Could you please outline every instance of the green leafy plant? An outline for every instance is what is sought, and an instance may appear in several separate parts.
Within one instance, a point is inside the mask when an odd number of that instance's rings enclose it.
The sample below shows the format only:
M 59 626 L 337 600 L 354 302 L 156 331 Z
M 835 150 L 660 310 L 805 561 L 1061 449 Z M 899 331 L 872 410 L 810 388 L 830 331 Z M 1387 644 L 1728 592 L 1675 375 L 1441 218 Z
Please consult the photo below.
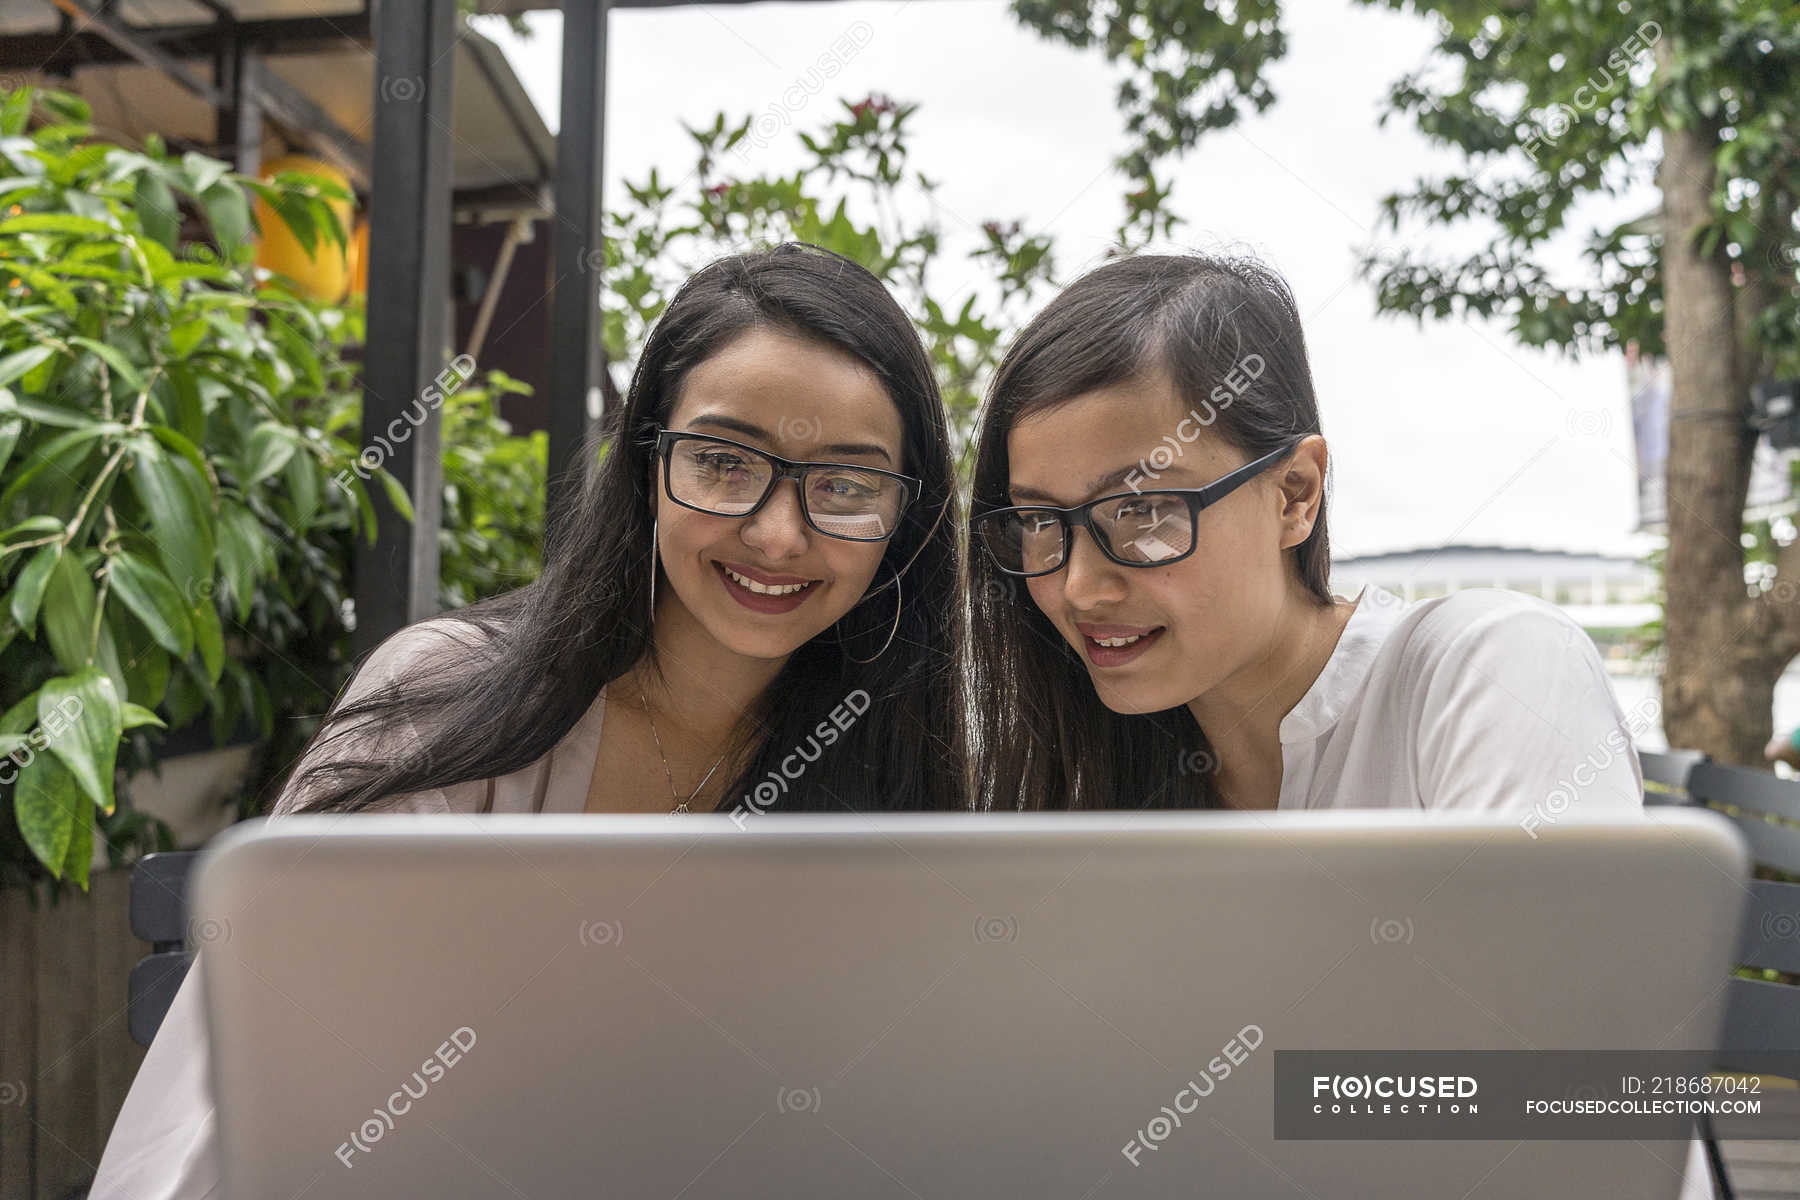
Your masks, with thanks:
M 839 112 L 814 127 L 793 133 L 808 161 L 790 173 L 775 175 L 748 170 L 757 158 L 752 116 L 733 123 L 723 112 L 709 125 L 687 128 L 695 160 L 676 185 L 665 184 L 660 167 L 639 183 L 626 182 L 626 203 L 608 213 L 603 303 L 605 348 L 609 362 L 629 363 L 676 288 L 691 272 L 722 254 L 790 239 L 811 242 L 856 260 L 890 287 L 916 322 L 933 359 L 960 450 L 966 451 L 980 390 L 996 365 L 1007 334 L 1019 328 L 1034 301 L 1057 282 L 1051 238 L 1012 221 L 991 220 L 966 233 L 949 249 L 934 181 L 909 166 L 908 122 L 918 107 L 882 95 L 839 101 Z
M 86 104 L 71 95 L 23 89 L 0 95 L 0 754 L 1 868 L 13 882 L 43 873 L 85 886 L 97 814 L 106 835 L 145 829 L 118 812 L 113 779 L 123 735 L 188 722 L 209 709 L 227 727 L 246 714 L 265 731 L 273 718 L 268 689 L 246 661 L 245 648 L 282 619 L 266 589 L 282 582 L 282 565 L 314 536 L 344 538 L 356 521 L 372 532 L 373 514 L 360 483 L 346 491 L 329 483 L 357 452 L 339 429 L 319 419 L 341 405 L 348 374 L 332 348 L 356 334 L 341 311 L 320 308 L 258 278 L 250 262 L 251 190 L 262 196 L 308 247 L 345 236 L 327 202 L 344 196 L 324 181 L 294 175 L 258 183 L 203 155 L 169 156 L 155 137 L 139 152 L 92 141 Z
M 547 434 L 540 430 L 520 437 L 499 414 L 501 396 L 530 392 L 530 387 L 496 370 L 450 395 L 442 408 L 443 494 L 440 535 L 440 606 L 451 610 L 529 583 L 539 572 L 543 540 Z

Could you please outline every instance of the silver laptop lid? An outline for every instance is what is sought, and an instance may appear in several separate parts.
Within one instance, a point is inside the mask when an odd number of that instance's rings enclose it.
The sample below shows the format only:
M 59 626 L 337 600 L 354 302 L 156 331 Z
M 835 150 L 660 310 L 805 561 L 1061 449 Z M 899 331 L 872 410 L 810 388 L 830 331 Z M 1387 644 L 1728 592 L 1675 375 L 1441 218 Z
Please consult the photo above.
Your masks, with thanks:
M 1669 812 L 1633 824 L 1564 822 L 1526 834 L 1515 821 L 1367 812 L 846 816 L 297 816 L 228 833 L 201 864 L 192 895 L 212 937 L 201 954 L 227 1194 L 234 1197 L 701 1197 L 1574 1196 L 1676 1197 L 1687 1148 L 1682 1142 L 1293 1141 L 1272 1136 L 1272 1066 L 1276 1049 L 1706 1048 L 1714 1040 L 1747 866 L 1735 833 L 1703 815 Z M 1163 1113 L 1180 1090 L 1206 1079 L 1213 1085 L 1176 1128 Z

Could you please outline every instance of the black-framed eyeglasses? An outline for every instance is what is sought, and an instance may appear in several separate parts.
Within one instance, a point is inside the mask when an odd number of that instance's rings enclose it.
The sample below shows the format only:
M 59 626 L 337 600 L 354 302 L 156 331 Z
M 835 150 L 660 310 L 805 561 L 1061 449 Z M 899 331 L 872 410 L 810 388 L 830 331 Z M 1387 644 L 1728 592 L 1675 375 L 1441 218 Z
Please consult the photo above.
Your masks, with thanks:
M 1195 525 L 1199 512 L 1215 504 L 1296 448 L 1292 445 L 1273 451 L 1201 488 L 1147 490 L 1110 494 L 1073 507 L 1021 506 L 994 509 L 977 516 L 972 523 L 975 535 L 1001 572 L 1027 578 L 1051 574 L 1066 564 L 1073 527 L 1085 527 L 1106 558 L 1126 567 L 1155 567 L 1177 562 L 1192 554 L 1196 544 Z
M 802 510 L 809 526 L 825 536 L 855 541 L 885 541 L 893 535 L 905 510 L 922 490 L 921 480 L 894 472 L 851 464 L 789 460 L 748 445 L 717 436 L 661 428 L 656 431 L 656 447 L 662 463 L 665 493 L 675 504 L 712 515 L 746 518 L 762 508 L 783 478 L 794 478 L 799 489 Z

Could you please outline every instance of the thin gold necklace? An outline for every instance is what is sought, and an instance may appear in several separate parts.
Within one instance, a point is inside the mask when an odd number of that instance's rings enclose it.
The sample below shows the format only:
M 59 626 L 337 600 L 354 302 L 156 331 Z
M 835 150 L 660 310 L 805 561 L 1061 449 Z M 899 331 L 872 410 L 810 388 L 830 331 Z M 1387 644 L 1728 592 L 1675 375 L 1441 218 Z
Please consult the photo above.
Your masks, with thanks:
M 722 762 L 725 755 L 723 751 L 706 775 L 686 800 L 681 798 L 673 782 L 672 773 L 669 762 L 663 749 L 650 707 L 640 679 L 638 683 L 640 699 L 662 763 L 669 788 L 675 803 L 672 813 L 684 813 L 690 811 L 688 805 L 705 786 Z

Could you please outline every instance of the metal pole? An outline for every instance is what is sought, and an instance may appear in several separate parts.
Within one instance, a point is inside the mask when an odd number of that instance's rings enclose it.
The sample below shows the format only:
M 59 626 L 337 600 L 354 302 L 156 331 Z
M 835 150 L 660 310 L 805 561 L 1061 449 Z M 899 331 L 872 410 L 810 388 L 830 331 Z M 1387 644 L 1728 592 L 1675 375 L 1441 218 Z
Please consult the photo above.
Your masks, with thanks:
M 229 102 L 215 112 L 215 140 L 222 157 L 228 157 L 239 173 L 254 176 L 259 173 L 263 131 L 262 112 L 257 96 L 261 60 L 257 52 L 240 38 L 220 45 L 214 55 L 214 85 Z
M 599 297 L 603 259 L 602 196 L 607 0 L 563 0 L 561 103 L 555 182 L 555 220 L 552 236 L 553 288 L 550 323 L 547 523 L 556 520 L 566 500 L 578 491 L 587 466 L 579 452 L 601 399 L 600 374 L 603 362 Z
M 377 518 L 377 542 L 356 541 L 354 647 L 361 655 L 401 627 L 437 612 L 442 475 L 439 410 L 423 394 L 447 362 L 451 184 L 450 169 L 451 83 L 457 0 L 383 0 L 376 6 L 373 172 L 362 435 L 362 450 L 402 482 L 414 510 L 414 521 L 406 521 L 373 477 L 366 484 Z

